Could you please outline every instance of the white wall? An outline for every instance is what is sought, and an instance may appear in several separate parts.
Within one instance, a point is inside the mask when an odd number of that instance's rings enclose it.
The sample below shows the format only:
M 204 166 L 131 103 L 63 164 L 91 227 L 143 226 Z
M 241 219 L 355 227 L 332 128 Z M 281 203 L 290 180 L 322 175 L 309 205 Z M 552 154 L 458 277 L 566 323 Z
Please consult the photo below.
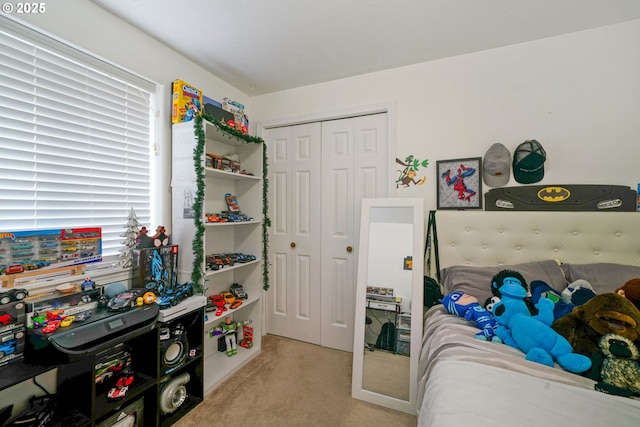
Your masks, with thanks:
M 35 25 L 142 75 L 163 84 L 159 125 L 160 163 L 166 172 L 157 179 L 162 197 L 156 209 L 159 223 L 170 223 L 170 149 L 169 94 L 171 81 L 180 77 L 215 98 L 230 97 L 246 104 L 254 133 L 258 122 L 269 122 L 389 103 L 396 106 L 396 157 L 403 159 L 410 154 L 429 162 L 425 184 L 397 190 L 400 197 L 425 197 L 427 209 L 436 208 L 435 170 L 436 160 L 483 156 L 493 142 L 501 142 L 513 151 L 520 142 L 532 138 L 541 142 L 548 153 L 545 178 L 540 184 L 595 183 L 619 184 L 635 188 L 640 179 L 635 161 L 640 150 L 637 143 L 640 138 L 640 52 L 640 20 L 521 44 L 349 78 L 251 98 L 87 0 L 66 0 L 47 7 L 46 14 L 22 16 Z M 518 185 L 512 177 L 509 185 Z
M 181 79 L 202 90 L 205 95 L 218 100 L 228 97 L 246 105 L 248 96 L 216 77 L 182 56 L 94 4 L 87 0 L 66 0 L 47 3 L 46 13 L 39 15 L 19 15 L 31 24 L 68 42 L 162 85 L 159 95 L 158 127 L 156 131 L 159 150 L 156 158 L 160 171 L 154 183 L 160 191 L 160 197 L 153 209 L 152 221 L 156 223 L 146 225 L 154 230 L 159 225 L 169 226 L 171 222 L 171 196 L 170 189 L 171 167 L 171 135 L 170 130 L 171 82 L 176 79 Z
M 255 122 L 267 122 L 390 102 L 396 105 L 396 157 L 403 159 L 410 154 L 430 160 L 426 184 L 396 191 L 399 197 L 425 197 L 425 209 L 436 209 L 435 167 L 437 160 L 483 156 L 492 143 L 501 142 L 513 152 L 519 143 L 532 138 L 541 142 L 548 154 L 545 177 L 539 184 L 612 184 L 629 186 L 635 189 L 640 177 L 637 161 L 640 151 L 640 19 L 625 23 L 567 35 L 359 76 L 251 98 L 249 105 Z M 512 177 L 509 185 L 518 185 Z

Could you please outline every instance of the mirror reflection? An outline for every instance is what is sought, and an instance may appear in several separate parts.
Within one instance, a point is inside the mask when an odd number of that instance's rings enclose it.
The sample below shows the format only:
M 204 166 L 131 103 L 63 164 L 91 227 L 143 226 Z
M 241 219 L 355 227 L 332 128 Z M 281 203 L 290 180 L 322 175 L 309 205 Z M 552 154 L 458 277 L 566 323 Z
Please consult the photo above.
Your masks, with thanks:
M 414 213 L 412 207 L 372 207 L 370 214 L 369 241 L 366 280 L 364 351 L 362 389 L 407 401 L 410 397 L 410 356 L 412 284 L 413 280 L 412 265 L 414 229 L 413 230 Z

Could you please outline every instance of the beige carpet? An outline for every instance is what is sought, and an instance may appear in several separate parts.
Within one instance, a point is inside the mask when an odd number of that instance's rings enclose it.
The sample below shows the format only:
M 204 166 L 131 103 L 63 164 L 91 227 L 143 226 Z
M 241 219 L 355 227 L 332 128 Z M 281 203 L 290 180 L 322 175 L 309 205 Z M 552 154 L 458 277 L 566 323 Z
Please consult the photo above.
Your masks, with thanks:
M 229 427 L 240 426 L 244 427 L 325 426 L 331 427 L 346 426 L 415 426 L 417 417 L 351 398 L 351 377 L 352 353 L 335 350 L 267 334 L 262 341 L 262 353 L 242 368 L 232 377 L 206 396 L 203 402 L 179 421 L 177 427 L 194 427 L 217 426 Z

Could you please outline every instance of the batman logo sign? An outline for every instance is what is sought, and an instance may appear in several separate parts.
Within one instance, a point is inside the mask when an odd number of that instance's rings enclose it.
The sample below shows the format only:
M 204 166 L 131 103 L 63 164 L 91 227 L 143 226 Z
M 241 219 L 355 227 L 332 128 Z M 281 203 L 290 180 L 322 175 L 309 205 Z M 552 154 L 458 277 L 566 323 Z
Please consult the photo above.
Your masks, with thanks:
M 546 187 L 539 190 L 537 194 L 539 199 L 545 202 L 553 203 L 565 201 L 571 197 L 571 194 L 569 190 L 563 187 Z

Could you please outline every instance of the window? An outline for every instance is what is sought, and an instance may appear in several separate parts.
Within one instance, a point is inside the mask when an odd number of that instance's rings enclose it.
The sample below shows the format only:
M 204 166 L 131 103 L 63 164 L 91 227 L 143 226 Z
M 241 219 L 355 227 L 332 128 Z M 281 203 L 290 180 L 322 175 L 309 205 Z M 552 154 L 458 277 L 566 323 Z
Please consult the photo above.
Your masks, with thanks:
M 140 223 L 149 225 L 151 194 L 151 140 L 154 127 L 152 109 L 156 88 L 155 84 L 32 29 L 0 16 L 0 231 L 78 227 L 101 227 L 103 234 L 103 258 L 116 260 L 122 246 L 124 229 L 130 209 L 134 209 Z

